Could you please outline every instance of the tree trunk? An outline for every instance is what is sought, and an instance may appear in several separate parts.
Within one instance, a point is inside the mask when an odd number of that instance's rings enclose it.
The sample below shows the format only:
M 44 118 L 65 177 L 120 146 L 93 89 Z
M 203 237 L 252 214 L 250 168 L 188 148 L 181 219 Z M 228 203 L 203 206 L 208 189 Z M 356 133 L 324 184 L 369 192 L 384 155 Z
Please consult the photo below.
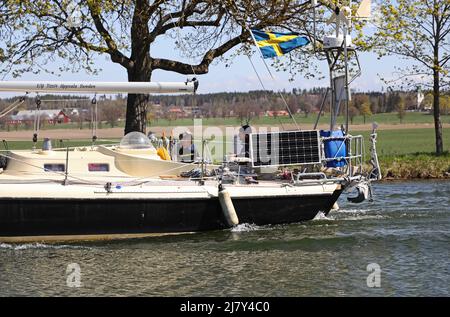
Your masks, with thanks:
M 149 95 L 143 94 L 128 94 L 127 103 L 125 134 L 136 131 L 146 133 L 146 129 L 147 119 L 146 121 L 148 99 Z M 128 70 L 128 82 L 150 82 L 151 76 L 151 71 L 146 70 L 142 68 L 136 66 Z
M 442 129 L 442 125 L 440 115 L 440 75 L 439 70 L 435 69 L 434 71 L 434 75 L 433 98 L 434 96 L 433 103 L 434 118 L 435 128 L 436 150 L 436 155 L 441 155 L 443 152 L 443 144 Z
M 135 8 L 132 21 L 131 30 L 131 49 L 130 64 L 127 68 L 129 82 L 150 82 L 151 78 L 152 70 L 150 52 L 150 47 L 146 40 L 149 36 L 148 22 L 149 18 L 146 8 L 148 4 L 146 0 L 137 0 L 135 3 Z M 136 131 L 146 133 L 146 119 L 148 98 L 148 94 L 128 94 L 127 103 L 125 134 Z

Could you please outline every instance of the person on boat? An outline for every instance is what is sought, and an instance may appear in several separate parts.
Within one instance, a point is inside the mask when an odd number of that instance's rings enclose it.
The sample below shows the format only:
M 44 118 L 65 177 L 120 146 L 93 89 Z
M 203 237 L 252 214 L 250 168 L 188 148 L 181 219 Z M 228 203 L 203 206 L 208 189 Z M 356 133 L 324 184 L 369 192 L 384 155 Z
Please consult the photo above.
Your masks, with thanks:
M 153 132 L 149 132 L 148 135 L 148 137 L 154 147 L 157 148 L 158 146 L 158 139 L 155 133 Z
M 181 162 L 190 163 L 194 162 L 199 156 L 198 150 L 193 141 L 193 137 L 191 133 L 188 131 L 185 132 L 179 135 L 180 145 L 178 156 L 181 161 Z
M 239 183 L 252 183 L 256 182 L 254 179 L 255 175 L 254 171 L 251 165 L 250 156 L 250 135 L 252 132 L 252 128 L 247 124 L 239 128 L 239 134 L 235 135 L 234 146 L 234 154 L 237 159 L 237 164 L 230 167 L 230 171 L 231 170 L 239 174 Z
M 239 157 L 245 157 L 249 158 L 250 156 L 249 139 L 250 135 L 252 132 L 252 128 L 247 124 L 246 124 L 239 129 L 239 133 L 236 137 L 235 148 L 235 154 Z

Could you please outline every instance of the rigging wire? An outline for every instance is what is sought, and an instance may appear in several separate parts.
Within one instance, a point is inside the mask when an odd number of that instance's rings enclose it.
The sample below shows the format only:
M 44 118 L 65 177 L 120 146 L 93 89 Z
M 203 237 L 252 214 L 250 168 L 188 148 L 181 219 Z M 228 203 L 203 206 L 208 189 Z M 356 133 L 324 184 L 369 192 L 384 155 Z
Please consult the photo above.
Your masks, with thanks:
M 251 30 L 247 24 L 245 20 L 241 19 L 241 26 L 246 29 L 249 33 L 251 37 L 259 52 L 259 55 L 262 60 L 265 67 L 270 76 L 274 83 L 276 83 L 276 80 L 265 60 L 260 49 L 259 48 L 257 44 L 257 42 Z M 280 97 L 296 127 L 297 130 L 301 130 L 297 122 L 294 117 L 290 108 L 285 98 L 282 93 L 279 91 L 277 92 Z M 231 15 L 230 11 L 227 8 L 225 3 L 224 7 L 227 12 Z M 256 70 L 252 62 L 252 64 L 253 68 L 259 79 L 259 76 Z M 237 21 L 237 19 L 239 18 L 235 17 Z M 241 38 L 241 43 L 243 43 Z
M 247 30 L 250 34 L 255 44 L 258 48 L 259 54 L 265 66 L 265 67 L 274 83 L 276 83 L 276 80 L 266 62 L 262 54 L 262 53 L 257 44 L 257 42 L 250 28 L 249 28 L 246 23 L 245 26 Z M 282 100 L 287 110 L 297 129 L 297 130 L 301 130 L 293 115 L 291 110 L 288 104 L 283 95 L 279 90 L 278 93 Z
M 26 92 L 26 94 L 13 102 L 12 104 L 8 106 L 0 112 L 0 118 L 2 118 L 9 114 L 10 112 L 14 110 L 25 102 L 26 98 L 26 97 L 28 94 L 28 92 Z
M 257 71 L 255 66 L 252 60 L 250 55 L 247 55 L 248 58 L 256 75 L 258 79 L 260 84 L 265 92 L 266 92 L 266 96 L 268 96 L 267 91 L 268 91 L 265 86 L 258 72 Z M 283 130 L 285 130 L 285 129 L 281 120 L 277 115 L 277 118 Z

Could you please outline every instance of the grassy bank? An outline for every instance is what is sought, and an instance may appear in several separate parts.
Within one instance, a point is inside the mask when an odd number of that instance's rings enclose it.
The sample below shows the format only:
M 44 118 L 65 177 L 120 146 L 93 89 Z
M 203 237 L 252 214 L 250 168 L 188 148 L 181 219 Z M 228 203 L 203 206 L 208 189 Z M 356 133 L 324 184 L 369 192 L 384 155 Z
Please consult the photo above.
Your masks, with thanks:
M 409 154 L 397 156 L 385 156 L 380 158 L 381 169 L 384 179 L 427 179 L 450 178 L 450 155 L 447 151 L 444 155 L 438 156 L 428 153 L 423 153 Z
M 383 177 L 387 179 L 418 179 L 441 178 L 450 178 L 450 155 L 449 150 L 450 130 L 444 129 L 443 133 L 444 141 L 444 147 L 447 152 L 443 155 L 437 157 L 433 152 L 435 149 L 435 142 L 434 129 L 430 128 L 424 129 L 386 130 L 380 130 L 378 133 L 377 149 Z M 356 131 L 352 134 L 361 134 L 365 137 L 366 155 L 366 159 L 370 154 L 369 149 L 370 145 L 369 138 L 370 133 L 367 131 Z

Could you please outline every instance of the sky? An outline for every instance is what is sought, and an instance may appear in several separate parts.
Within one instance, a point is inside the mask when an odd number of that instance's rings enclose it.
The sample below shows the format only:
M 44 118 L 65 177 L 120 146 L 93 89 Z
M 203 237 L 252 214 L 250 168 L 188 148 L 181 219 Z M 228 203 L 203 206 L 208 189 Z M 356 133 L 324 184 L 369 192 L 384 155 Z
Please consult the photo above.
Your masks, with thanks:
M 228 67 L 219 62 L 214 62 L 211 66 L 208 74 L 196 76 L 200 83 L 198 93 L 233 92 L 237 91 L 242 92 L 262 89 L 262 88 L 247 56 L 237 56 Z M 382 91 L 383 84 L 379 76 L 391 76 L 394 66 L 406 62 L 396 57 L 387 57 L 380 61 L 374 53 L 360 53 L 360 60 L 363 74 L 353 83 L 351 88 L 358 91 Z M 6 76 L 3 80 L 46 80 L 69 81 L 127 81 L 126 70 L 121 66 L 111 62 L 108 55 L 103 55 L 96 58 L 96 65 L 103 70 L 96 76 L 90 75 L 83 72 L 75 73 L 67 72 L 59 76 L 43 73 L 38 75 L 30 74 L 25 74 L 20 78 L 13 78 Z M 267 89 L 272 90 L 280 90 L 285 89 L 290 92 L 293 88 L 307 89 L 320 86 L 325 88 L 329 83 L 326 61 L 319 61 L 319 67 L 325 76 L 323 80 L 306 79 L 301 75 L 297 75 L 293 82 L 289 82 L 289 73 L 277 72 L 273 67 L 271 70 L 276 80 L 272 80 L 267 71 L 259 54 L 255 53 L 252 59 Z M 194 62 L 181 57 L 174 48 L 171 39 L 163 39 L 152 45 L 152 54 L 156 57 L 170 58 L 187 62 Z M 154 70 L 151 81 L 185 81 L 188 76 L 166 71 Z M 16 94 L 2 92 L 0 97 L 9 97 Z M 65 61 L 58 61 L 54 66 L 58 69 L 58 64 Z M 313 57 L 304 57 L 316 62 Z

